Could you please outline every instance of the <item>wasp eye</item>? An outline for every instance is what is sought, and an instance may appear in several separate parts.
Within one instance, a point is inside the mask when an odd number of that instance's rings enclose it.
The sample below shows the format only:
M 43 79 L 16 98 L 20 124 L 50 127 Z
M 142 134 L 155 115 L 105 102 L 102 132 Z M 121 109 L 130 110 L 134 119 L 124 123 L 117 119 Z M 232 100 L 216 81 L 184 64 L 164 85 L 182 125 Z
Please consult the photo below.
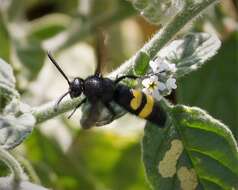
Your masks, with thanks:
M 83 80 L 79 78 L 75 78 L 70 84 L 69 89 L 71 99 L 72 98 L 79 97 L 81 94 L 83 90 Z

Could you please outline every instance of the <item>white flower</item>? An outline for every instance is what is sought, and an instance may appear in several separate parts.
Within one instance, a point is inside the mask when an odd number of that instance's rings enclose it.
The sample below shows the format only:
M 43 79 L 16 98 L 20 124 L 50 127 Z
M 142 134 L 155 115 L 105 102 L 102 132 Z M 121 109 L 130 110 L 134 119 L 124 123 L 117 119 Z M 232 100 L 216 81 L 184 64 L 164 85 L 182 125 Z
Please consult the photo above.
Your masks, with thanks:
M 149 63 L 149 64 L 151 68 L 154 73 L 157 72 L 158 72 L 158 64 L 154 61 L 151 60 Z
M 168 90 L 176 89 L 177 87 L 176 83 L 176 79 L 172 78 L 169 78 L 166 82 L 166 86 Z
M 177 69 L 175 64 L 171 64 L 167 59 L 162 57 L 157 57 L 154 61 L 150 61 L 149 64 L 153 72 L 151 73 L 152 75 L 142 81 L 143 88 L 143 92 L 144 92 L 151 95 L 158 100 L 160 100 L 163 96 L 168 95 L 171 91 L 173 89 L 177 89 L 176 80 L 173 76 Z
M 165 71 L 169 68 L 168 66 L 168 62 L 164 59 L 160 57 L 158 57 L 154 62 L 153 64 L 150 64 L 151 68 L 152 68 L 153 72 L 160 72 Z
M 158 84 L 159 80 L 158 82 L 158 77 L 154 75 L 149 78 L 147 78 L 142 81 L 142 85 L 147 89 L 152 92 L 153 91 L 157 88 Z
M 147 94 L 151 95 L 152 96 L 158 100 L 160 100 L 162 97 L 161 92 L 166 89 L 166 85 L 163 83 L 159 81 L 158 82 L 158 77 L 156 76 L 152 76 L 149 78 L 147 78 L 142 81 L 142 85 L 144 86 L 143 91 L 144 92 Z

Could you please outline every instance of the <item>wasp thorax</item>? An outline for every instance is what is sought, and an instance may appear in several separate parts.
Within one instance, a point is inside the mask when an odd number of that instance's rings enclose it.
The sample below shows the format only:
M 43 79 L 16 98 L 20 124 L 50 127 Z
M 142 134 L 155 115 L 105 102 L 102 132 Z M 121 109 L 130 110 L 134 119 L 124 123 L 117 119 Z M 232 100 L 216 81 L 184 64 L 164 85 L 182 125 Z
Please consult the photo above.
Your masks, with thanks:
M 85 88 L 84 90 L 85 96 L 86 96 L 90 99 L 95 99 L 95 98 L 97 99 L 101 97 L 103 92 L 103 89 L 102 78 L 95 76 L 92 76 L 88 77 L 85 81 L 85 86 L 84 84 Z
M 84 81 L 80 78 L 74 78 L 72 82 L 70 82 L 69 91 L 70 97 L 72 98 L 79 97 L 81 94 L 83 90 Z
M 94 102 L 101 101 L 105 103 L 112 101 L 113 96 L 114 92 L 114 82 L 111 80 L 110 79 L 97 76 L 89 76 L 86 80 L 85 78 L 84 87 L 84 93 L 90 102 Z

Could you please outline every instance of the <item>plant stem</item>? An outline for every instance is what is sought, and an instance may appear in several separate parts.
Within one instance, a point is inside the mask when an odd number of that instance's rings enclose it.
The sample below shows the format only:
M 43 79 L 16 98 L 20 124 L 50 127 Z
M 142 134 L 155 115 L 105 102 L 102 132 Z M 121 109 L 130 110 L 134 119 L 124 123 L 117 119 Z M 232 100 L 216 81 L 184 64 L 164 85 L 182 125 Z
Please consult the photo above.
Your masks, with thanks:
M 144 52 L 152 59 L 155 57 L 159 50 L 167 44 L 176 34 L 178 32 L 189 22 L 195 18 L 206 8 L 218 0 L 204 0 L 201 2 L 195 3 L 192 1 L 188 1 L 186 5 L 176 16 L 172 18 L 170 22 L 166 25 L 146 44 L 131 58 L 123 64 L 119 68 L 107 76 L 110 78 L 114 78 L 121 74 L 126 74 L 132 71 L 134 67 L 135 58 L 140 52 Z M 49 104 L 34 108 L 32 112 L 36 119 L 38 124 L 39 123 L 52 118 L 60 114 L 68 111 L 72 109 L 80 102 L 82 98 L 78 98 L 76 99 L 68 100 L 61 103 L 57 111 L 54 110 L 54 104 L 51 103 Z M 92 29 L 91 26 L 86 30 L 88 31 Z
M 41 184 L 40 178 L 38 176 L 36 172 L 30 162 L 31 161 L 29 161 L 25 158 L 22 156 L 17 154 L 13 154 L 21 164 L 25 170 L 25 171 L 28 175 L 31 181 L 36 184 Z
M 58 107 L 56 111 L 55 108 L 55 102 L 57 101 L 53 101 L 44 105 L 37 107 L 32 109 L 32 113 L 35 117 L 36 118 L 36 122 L 37 124 L 45 121 L 54 117 L 58 115 L 66 112 L 69 111 L 74 108 L 81 102 L 82 98 L 83 97 L 78 97 L 80 98 L 69 99 L 61 102 Z
M 14 180 L 14 182 L 18 183 L 19 181 L 27 179 L 26 178 L 26 177 L 23 171 L 23 170 L 17 160 L 6 150 L 1 147 L 0 148 L 0 160 L 2 160 L 11 170 L 13 174 Z

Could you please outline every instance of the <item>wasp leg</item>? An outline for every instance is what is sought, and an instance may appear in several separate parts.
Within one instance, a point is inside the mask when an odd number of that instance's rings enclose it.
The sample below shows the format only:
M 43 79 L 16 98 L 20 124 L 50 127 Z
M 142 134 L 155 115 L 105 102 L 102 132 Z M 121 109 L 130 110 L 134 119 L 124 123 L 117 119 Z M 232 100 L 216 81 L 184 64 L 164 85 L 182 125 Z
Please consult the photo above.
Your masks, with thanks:
M 67 92 L 63 94 L 57 101 L 54 107 L 54 110 L 57 111 L 58 109 L 59 103 L 62 101 L 65 96 L 69 94 L 69 92 Z
M 118 78 L 114 81 L 116 84 L 125 79 L 126 78 L 133 79 L 137 79 L 140 77 L 133 75 L 125 75 L 123 76 L 122 76 Z
M 68 117 L 68 119 L 70 119 L 76 111 L 82 104 L 86 102 L 87 98 L 84 98 L 74 109 Z

